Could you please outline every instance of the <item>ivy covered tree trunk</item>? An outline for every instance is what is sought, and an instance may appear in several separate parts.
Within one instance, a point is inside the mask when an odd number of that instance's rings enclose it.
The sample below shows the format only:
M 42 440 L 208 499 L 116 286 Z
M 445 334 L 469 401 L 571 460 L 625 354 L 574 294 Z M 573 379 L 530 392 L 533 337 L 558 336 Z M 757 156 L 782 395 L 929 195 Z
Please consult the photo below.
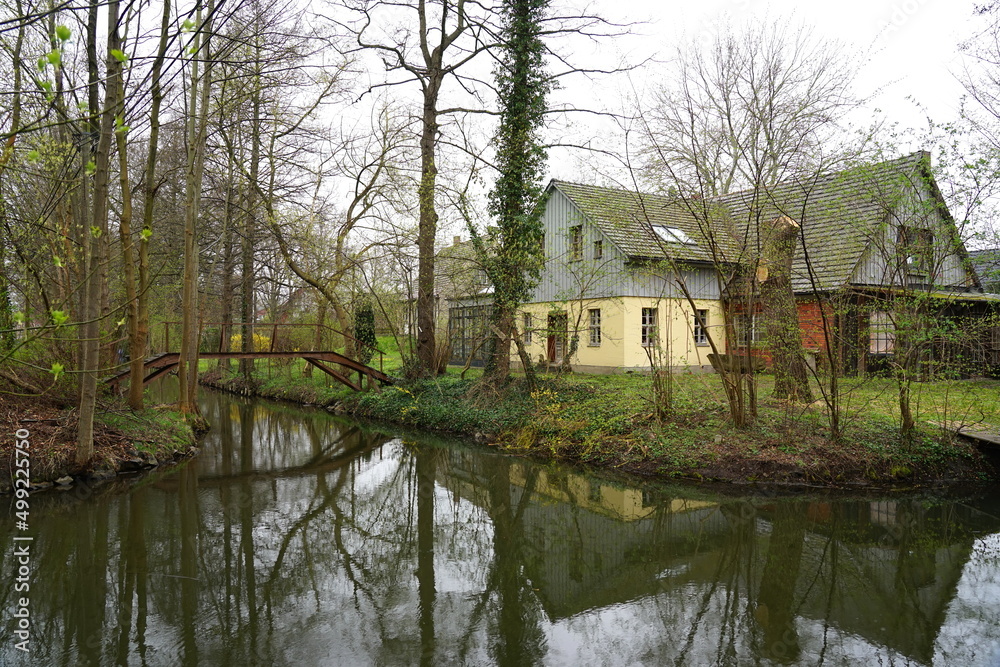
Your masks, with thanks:
M 510 374 L 510 356 L 517 309 L 529 296 L 540 275 L 543 263 L 541 214 L 544 209 L 541 181 L 547 156 L 539 137 L 546 109 L 546 96 L 551 86 L 544 68 L 545 47 L 541 39 L 541 26 L 549 0 L 504 0 L 504 9 L 502 49 L 495 74 L 501 107 L 500 125 L 496 134 L 498 179 L 489 196 L 489 211 L 497 220 L 496 237 L 489 248 L 482 238 L 474 233 L 473 240 L 494 289 L 492 324 L 493 343 L 486 367 L 485 382 L 504 382 Z
M 761 284 L 761 300 L 763 304 L 768 344 L 772 355 L 773 372 L 775 376 L 774 397 L 778 399 L 812 402 L 812 397 L 801 342 L 800 328 L 795 299 L 791 283 L 791 270 L 795 246 L 800 228 L 798 224 L 782 215 L 771 226 L 765 248 L 765 259 L 766 275 Z
M 443 76 L 438 63 L 432 62 L 429 69 L 428 82 L 424 89 L 424 106 L 420 144 L 421 154 L 421 179 L 418 188 L 419 212 L 418 232 L 417 331 L 417 342 L 416 353 L 418 365 L 415 371 L 416 375 L 436 375 L 435 288 L 434 265 L 435 261 L 435 241 L 438 217 L 434 202 L 438 169 L 436 163 L 436 144 L 438 128 L 437 99 Z
M 368 364 L 374 355 L 377 344 L 375 326 L 375 316 L 373 306 L 370 300 L 364 298 L 355 310 L 354 319 L 354 336 L 357 341 L 358 349 L 356 353 L 356 358 L 360 363 Z

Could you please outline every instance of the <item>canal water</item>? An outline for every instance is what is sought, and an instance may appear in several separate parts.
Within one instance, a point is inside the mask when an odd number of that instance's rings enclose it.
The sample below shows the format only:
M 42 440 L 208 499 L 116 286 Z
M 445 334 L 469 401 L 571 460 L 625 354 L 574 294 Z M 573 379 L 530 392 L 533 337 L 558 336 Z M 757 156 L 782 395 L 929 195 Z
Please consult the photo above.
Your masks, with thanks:
M 1000 495 L 996 490 L 958 499 L 889 496 L 847 500 L 818 496 L 719 495 L 702 489 L 600 476 L 574 468 L 505 457 L 487 449 L 430 437 L 406 437 L 311 410 L 205 392 L 202 407 L 213 427 L 198 458 L 174 469 L 101 487 L 31 496 L 30 591 L 18 592 L 13 508 L 0 528 L 3 550 L 0 604 L 4 610 L 0 665 L 573 665 L 1000 665 Z M 30 655 L 17 650 L 13 612 L 24 595 L 30 600 Z

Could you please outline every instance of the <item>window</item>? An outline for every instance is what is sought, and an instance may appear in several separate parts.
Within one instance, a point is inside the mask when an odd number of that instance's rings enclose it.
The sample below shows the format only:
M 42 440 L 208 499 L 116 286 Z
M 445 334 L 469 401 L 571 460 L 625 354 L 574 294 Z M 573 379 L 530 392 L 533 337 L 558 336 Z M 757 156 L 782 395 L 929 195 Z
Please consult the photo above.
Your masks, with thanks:
M 596 503 L 601 503 L 603 499 L 602 489 L 602 485 L 595 481 L 590 481 L 589 486 L 589 501 Z
M 647 347 L 656 346 L 658 335 L 657 328 L 657 308 L 642 308 L 641 319 L 641 342 L 642 346 Z
M 684 231 L 678 228 L 659 225 L 652 225 L 653 230 L 662 241 L 669 243 L 675 243 L 687 245 L 697 245 L 695 241 L 688 236 Z
M 693 328 L 694 340 L 696 345 L 709 345 L 707 330 L 709 314 L 708 309 L 700 309 L 696 311 L 696 315 L 693 319 Z
M 878 311 L 870 313 L 869 324 L 870 353 L 875 354 L 889 354 L 893 352 L 895 339 L 894 325 L 889 313 L 882 311 Z
M 933 263 L 933 233 L 932 229 L 900 226 L 897 240 L 901 257 L 905 257 L 906 266 L 909 272 L 925 273 L 931 270 Z
M 570 260 L 577 260 L 582 259 L 583 253 L 583 227 L 582 226 L 575 226 L 570 228 Z
M 737 313 L 735 317 L 734 326 L 734 336 L 737 347 L 746 347 L 748 340 L 752 344 L 760 341 L 759 330 L 759 319 L 757 313 L 748 314 L 744 313 Z
M 543 231 L 540 236 L 540 245 L 541 255 L 543 259 L 545 256 L 545 234 Z
M 603 240 L 595 240 L 593 243 L 593 259 L 601 259 L 603 256 Z
M 523 313 L 523 326 L 522 335 L 524 344 L 528 345 L 532 344 L 532 339 L 533 319 L 531 313 Z
M 486 305 L 479 306 L 461 306 L 450 308 L 448 321 L 449 339 L 451 350 L 451 363 L 462 364 L 468 362 L 474 366 L 482 366 L 486 359 L 486 347 L 483 343 L 487 340 L 488 324 L 492 315 L 492 306 Z
M 589 309 L 589 346 L 601 346 L 601 309 Z

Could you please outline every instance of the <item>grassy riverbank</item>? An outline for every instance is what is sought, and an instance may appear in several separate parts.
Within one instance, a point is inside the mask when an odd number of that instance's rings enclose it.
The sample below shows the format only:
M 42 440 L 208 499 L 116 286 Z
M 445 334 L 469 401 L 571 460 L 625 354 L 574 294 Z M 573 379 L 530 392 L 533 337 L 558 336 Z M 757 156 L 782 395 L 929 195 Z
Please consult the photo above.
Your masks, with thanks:
M 15 457 L 13 452 L 16 432 L 21 429 L 28 431 L 31 482 L 37 488 L 49 487 L 55 480 L 68 477 L 77 478 L 89 476 L 110 477 L 119 472 L 149 468 L 174 461 L 189 455 L 196 444 L 196 437 L 179 413 L 155 407 L 136 413 L 117 401 L 100 409 L 95 417 L 94 434 L 95 455 L 88 465 L 76 464 L 76 445 L 77 413 L 56 396 L 23 396 L 7 394 L 0 397 L 0 427 L 5 435 L 0 441 L 0 492 L 9 491 Z
M 808 405 L 769 401 L 772 380 L 768 375 L 759 377 L 759 416 L 752 428 L 736 429 L 730 423 L 720 380 L 715 374 L 675 376 L 672 408 L 668 417 L 657 419 L 653 410 L 651 377 L 639 375 L 591 376 L 583 375 L 543 376 L 536 392 L 528 392 L 517 378 L 504 391 L 483 391 L 472 376 L 462 380 L 454 368 L 447 376 L 360 394 L 330 384 L 324 376 L 305 378 L 295 366 L 280 372 L 258 373 L 256 395 L 328 406 L 359 416 L 471 436 L 513 453 L 573 461 L 649 475 L 749 483 L 773 483 L 826 486 L 910 487 L 965 480 L 983 480 L 993 472 L 975 447 L 961 439 L 954 439 L 932 423 L 946 420 L 1000 426 L 1000 381 L 968 380 L 915 384 L 913 403 L 921 423 L 917 437 L 907 444 L 899 438 L 894 384 L 887 379 L 843 379 L 843 438 L 831 439 L 826 409 L 821 402 Z M 242 385 L 233 375 L 214 373 L 209 376 L 215 386 L 236 388 Z

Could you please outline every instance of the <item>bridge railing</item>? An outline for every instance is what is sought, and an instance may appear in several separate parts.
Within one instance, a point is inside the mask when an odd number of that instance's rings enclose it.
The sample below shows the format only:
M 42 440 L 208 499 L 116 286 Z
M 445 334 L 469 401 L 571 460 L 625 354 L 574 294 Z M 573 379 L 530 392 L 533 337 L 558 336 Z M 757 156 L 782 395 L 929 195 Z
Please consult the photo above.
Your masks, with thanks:
M 338 335 L 345 341 L 352 340 L 356 352 L 366 348 L 371 350 L 373 359 L 377 354 L 378 360 L 378 370 L 384 373 L 384 351 L 376 345 L 366 345 L 352 335 L 326 325 L 289 323 L 201 322 L 199 330 L 199 348 L 201 352 L 209 352 L 240 351 L 230 349 L 228 345 L 234 335 L 242 333 L 245 325 L 249 330 L 252 342 L 251 347 L 252 351 L 287 352 L 308 350 L 315 346 L 316 332 L 320 330 L 320 348 L 332 351 L 334 340 Z M 162 325 L 163 329 L 163 352 L 179 352 L 181 336 L 179 328 L 182 322 L 178 321 L 163 321 Z M 268 335 L 267 350 L 254 349 L 253 345 L 257 342 L 254 335 Z M 303 331 L 307 334 L 301 341 L 293 341 L 290 336 L 278 336 L 278 332 Z M 294 343 L 298 344 L 298 350 L 285 349 Z M 176 326 L 176 331 L 171 335 L 171 326 Z M 370 361 L 366 364 L 372 366 Z

